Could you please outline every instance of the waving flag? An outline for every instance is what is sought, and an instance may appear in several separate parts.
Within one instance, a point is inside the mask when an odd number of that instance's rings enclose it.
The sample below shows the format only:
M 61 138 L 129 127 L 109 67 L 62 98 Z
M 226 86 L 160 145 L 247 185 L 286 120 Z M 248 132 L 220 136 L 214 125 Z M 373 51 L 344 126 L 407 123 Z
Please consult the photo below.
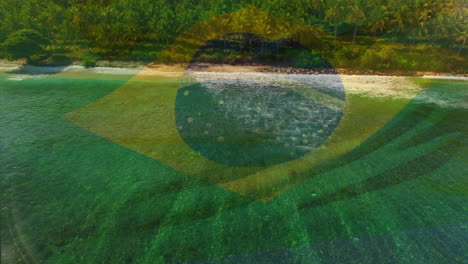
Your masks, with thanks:
M 42 263 L 158 263 L 416 263 L 442 263 L 446 258 L 462 263 L 466 248 L 466 174 L 466 80 L 363 75 L 341 75 L 338 63 L 326 46 L 335 38 L 317 27 L 296 24 L 276 17 L 260 9 L 249 7 L 239 11 L 209 18 L 193 25 L 159 56 L 160 67 L 151 64 L 132 75 L 98 75 L 89 70 L 78 76 L 66 71 L 55 76 L 27 75 L 0 75 L 2 94 L 2 137 L 1 160 L 4 233 L 9 237 L 6 251 L 18 250 L 19 262 Z M 203 64 L 203 47 L 210 50 L 212 42 L 238 34 L 262 40 L 257 48 L 264 50 L 263 42 L 288 43 L 298 49 L 311 51 L 328 66 L 318 75 L 227 71 L 197 71 Z
M 253 33 L 271 39 L 290 38 L 311 49 L 319 47 L 324 34 L 320 29 L 307 26 L 297 25 L 277 19 L 258 9 L 248 8 L 235 13 L 212 18 L 195 25 L 179 38 L 166 53 L 169 60 L 183 59 L 165 77 L 149 68 L 143 70 L 117 90 L 90 105 L 66 115 L 68 120 L 98 135 L 167 164 L 180 171 L 233 191 L 262 200 L 268 200 L 306 178 L 305 174 L 319 164 L 348 152 L 360 144 L 375 132 L 409 102 L 410 98 L 417 94 L 421 88 L 412 89 L 406 98 L 402 99 L 386 113 L 387 119 L 361 119 L 364 123 L 348 117 L 357 111 L 353 96 L 346 98 L 346 85 L 337 72 L 333 74 L 299 79 L 284 75 L 226 74 L 219 76 L 195 76 L 191 74 L 187 63 L 192 61 L 200 45 L 214 37 L 237 32 Z

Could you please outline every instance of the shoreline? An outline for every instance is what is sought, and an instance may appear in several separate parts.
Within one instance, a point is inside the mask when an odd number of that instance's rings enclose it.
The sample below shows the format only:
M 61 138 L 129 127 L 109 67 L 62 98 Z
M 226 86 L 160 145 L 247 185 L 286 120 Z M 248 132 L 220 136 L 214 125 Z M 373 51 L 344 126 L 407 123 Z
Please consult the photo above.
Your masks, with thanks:
M 312 69 L 298 68 L 283 66 L 276 66 L 256 64 L 242 65 L 202 63 L 195 65 L 190 65 L 186 70 L 201 72 L 219 72 L 232 73 L 236 72 L 247 73 L 282 74 L 313 75 L 329 75 L 333 74 L 346 75 L 378 76 L 407 77 L 415 77 L 441 79 L 468 80 L 468 74 L 457 74 L 437 72 L 426 72 L 422 71 L 418 72 L 392 71 L 357 70 L 340 68 L 336 69 Z M 150 69 L 151 71 L 169 74 L 176 71 L 175 68 L 179 68 L 182 66 L 176 64 L 172 65 L 151 63 L 144 64 L 139 62 L 102 61 L 97 63 L 96 67 L 91 67 L 87 68 L 76 63 L 65 66 L 39 66 L 23 64 L 17 61 L 8 61 L 0 60 L 0 73 L 37 75 L 44 74 L 57 74 L 63 72 L 90 72 L 98 74 L 125 75 L 135 75 L 145 68 Z
M 346 88 L 346 93 L 380 100 L 384 98 L 394 100 L 411 99 L 419 92 L 423 90 L 422 86 L 410 79 L 435 79 L 458 82 L 468 82 L 468 77 L 464 76 L 446 75 L 439 74 L 435 75 L 428 74 L 416 77 L 367 74 L 363 75 L 355 74 L 343 74 L 339 72 L 322 72 L 314 74 L 308 73 L 268 72 L 262 71 L 261 66 L 206 65 L 202 69 L 195 67 L 189 67 L 184 74 L 199 81 L 206 81 L 223 79 L 227 82 L 233 81 L 252 80 L 259 82 L 285 82 L 284 84 L 295 82 L 304 85 L 310 85 L 314 87 L 326 87 L 333 90 L 341 82 Z M 88 78 L 120 80 L 125 81 L 138 74 L 143 76 L 154 77 L 162 76 L 167 77 L 181 77 L 181 65 L 157 65 L 153 64 L 148 67 L 134 68 L 110 67 L 102 67 L 86 68 L 82 66 L 75 65 L 64 67 L 48 67 L 26 66 L 20 67 L 16 66 L 5 67 L 0 66 L 0 73 L 9 81 L 21 81 L 29 79 L 52 78 Z M 440 96 L 437 91 L 422 94 L 417 98 L 417 103 L 428 103 L 440 105 L 441 107 L 452 108 L 468 109 L 468 105 L 459 99 L 463 97 L 458 94 Z

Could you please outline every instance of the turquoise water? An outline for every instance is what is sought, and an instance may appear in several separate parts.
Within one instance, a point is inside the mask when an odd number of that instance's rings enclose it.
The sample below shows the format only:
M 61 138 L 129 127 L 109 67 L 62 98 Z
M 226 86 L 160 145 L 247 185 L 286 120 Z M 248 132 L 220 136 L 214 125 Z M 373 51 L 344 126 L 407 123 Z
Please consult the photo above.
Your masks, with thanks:
M 459 106 L 466 102 L 466 81 L 417 81 L 429 87 L 370 138 L 350 152 L 306 172 L 305 180 L 271 200 L 263 202 L 186 175 L 158 161 L 102 138 L 65 120 L 62 116 L 97 100 L 124 84 L 130 76 L 92 75 L 82 77 L 58 75 L 17 78 L 4 73 L 0 78 L 1 191 L 2 207 L 2 263 L 307 263 L 464 263 L 468 249 L 467 215 L 468 171 L 466 161 L 467 109 Z M 447 105 L 417 99 L 429 95 L 441 99 L 459 100 Z M 386 105 L 385 99 L 363 97 L 361 101 L 379 100 Z

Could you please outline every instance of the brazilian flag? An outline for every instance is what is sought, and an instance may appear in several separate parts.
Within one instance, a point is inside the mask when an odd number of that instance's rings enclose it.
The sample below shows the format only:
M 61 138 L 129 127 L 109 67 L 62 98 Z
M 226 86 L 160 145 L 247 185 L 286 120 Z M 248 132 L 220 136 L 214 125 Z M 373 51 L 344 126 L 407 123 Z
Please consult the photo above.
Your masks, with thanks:
M 330 65 L 327 74 L 317 75 L 196 72 L 195 67 L 201 65 L 200 48 L 215 38 L 229 34 L 248 33 L 269 40 L 289 40 L 312 51 L 324 45 L 325 33 L 318 28 L 296 24 L 276 18 L 259 9 L 247 8 L 240 11 L 211 18 L 193 26 L 176 40 L 159 58 L 173 64 L 160 68 L 147 67 L 133 76 L 61 73 L 55 76 L 0 75 L 1 115 L 2 257 L 13 263 L 110 263 L 448 263 L 464 263 L 468 250 L 467 216 L 466 80 L 440 80 L 424 78 L 341 76 L 326 53 L 318 55 Z

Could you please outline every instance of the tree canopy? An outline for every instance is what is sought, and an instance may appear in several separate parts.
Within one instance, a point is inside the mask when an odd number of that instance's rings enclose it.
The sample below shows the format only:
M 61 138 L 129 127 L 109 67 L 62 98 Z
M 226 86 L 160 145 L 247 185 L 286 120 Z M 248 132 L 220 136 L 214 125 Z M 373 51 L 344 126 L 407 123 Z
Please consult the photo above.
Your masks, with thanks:
M 15 32 L 9 35 L 3 43 L 1 44 L 0 48 L 7 58 L 12 59 L 17 59 L 24 58 L 28 59 L 33 56 L 39 54 L 45 50 L 41 47 L 49 42 L 45 38 L 40 35 L 37 31 L 29 29 L 23 29 Z
M 3 0 L 0 3 L 0 41 L 18 30 L 31 29 L 50 40 L 53 47 L 68 46 L 71 50 L 77 45 L 86 45 L 101 57 L 122 58 L 137 48 L 138 52 L 148 54 L 162 50 L 174 41 L 177 37 L 191 26 L 210 17 L 236 11 L 249 6 L 253 6 L 266 11 L 277 17 L 301 24 L 314 25 L 334 36 L 335 48 L 337 43 L 344 41 L 360 46 L 365 42 L 382 40 L 411 45 L 421 44 L 432 47 L 452 50 L 461 54 L 466 54 L 466 41 L 468 25 L 466 15 L 467 8 L 464 0 L 376 0 L 370 1 L 360 0 L 169 0 Z M 144 57 L 134 53 L 134 58 Z M 8 45 L 13 40 L 5 40 Z

